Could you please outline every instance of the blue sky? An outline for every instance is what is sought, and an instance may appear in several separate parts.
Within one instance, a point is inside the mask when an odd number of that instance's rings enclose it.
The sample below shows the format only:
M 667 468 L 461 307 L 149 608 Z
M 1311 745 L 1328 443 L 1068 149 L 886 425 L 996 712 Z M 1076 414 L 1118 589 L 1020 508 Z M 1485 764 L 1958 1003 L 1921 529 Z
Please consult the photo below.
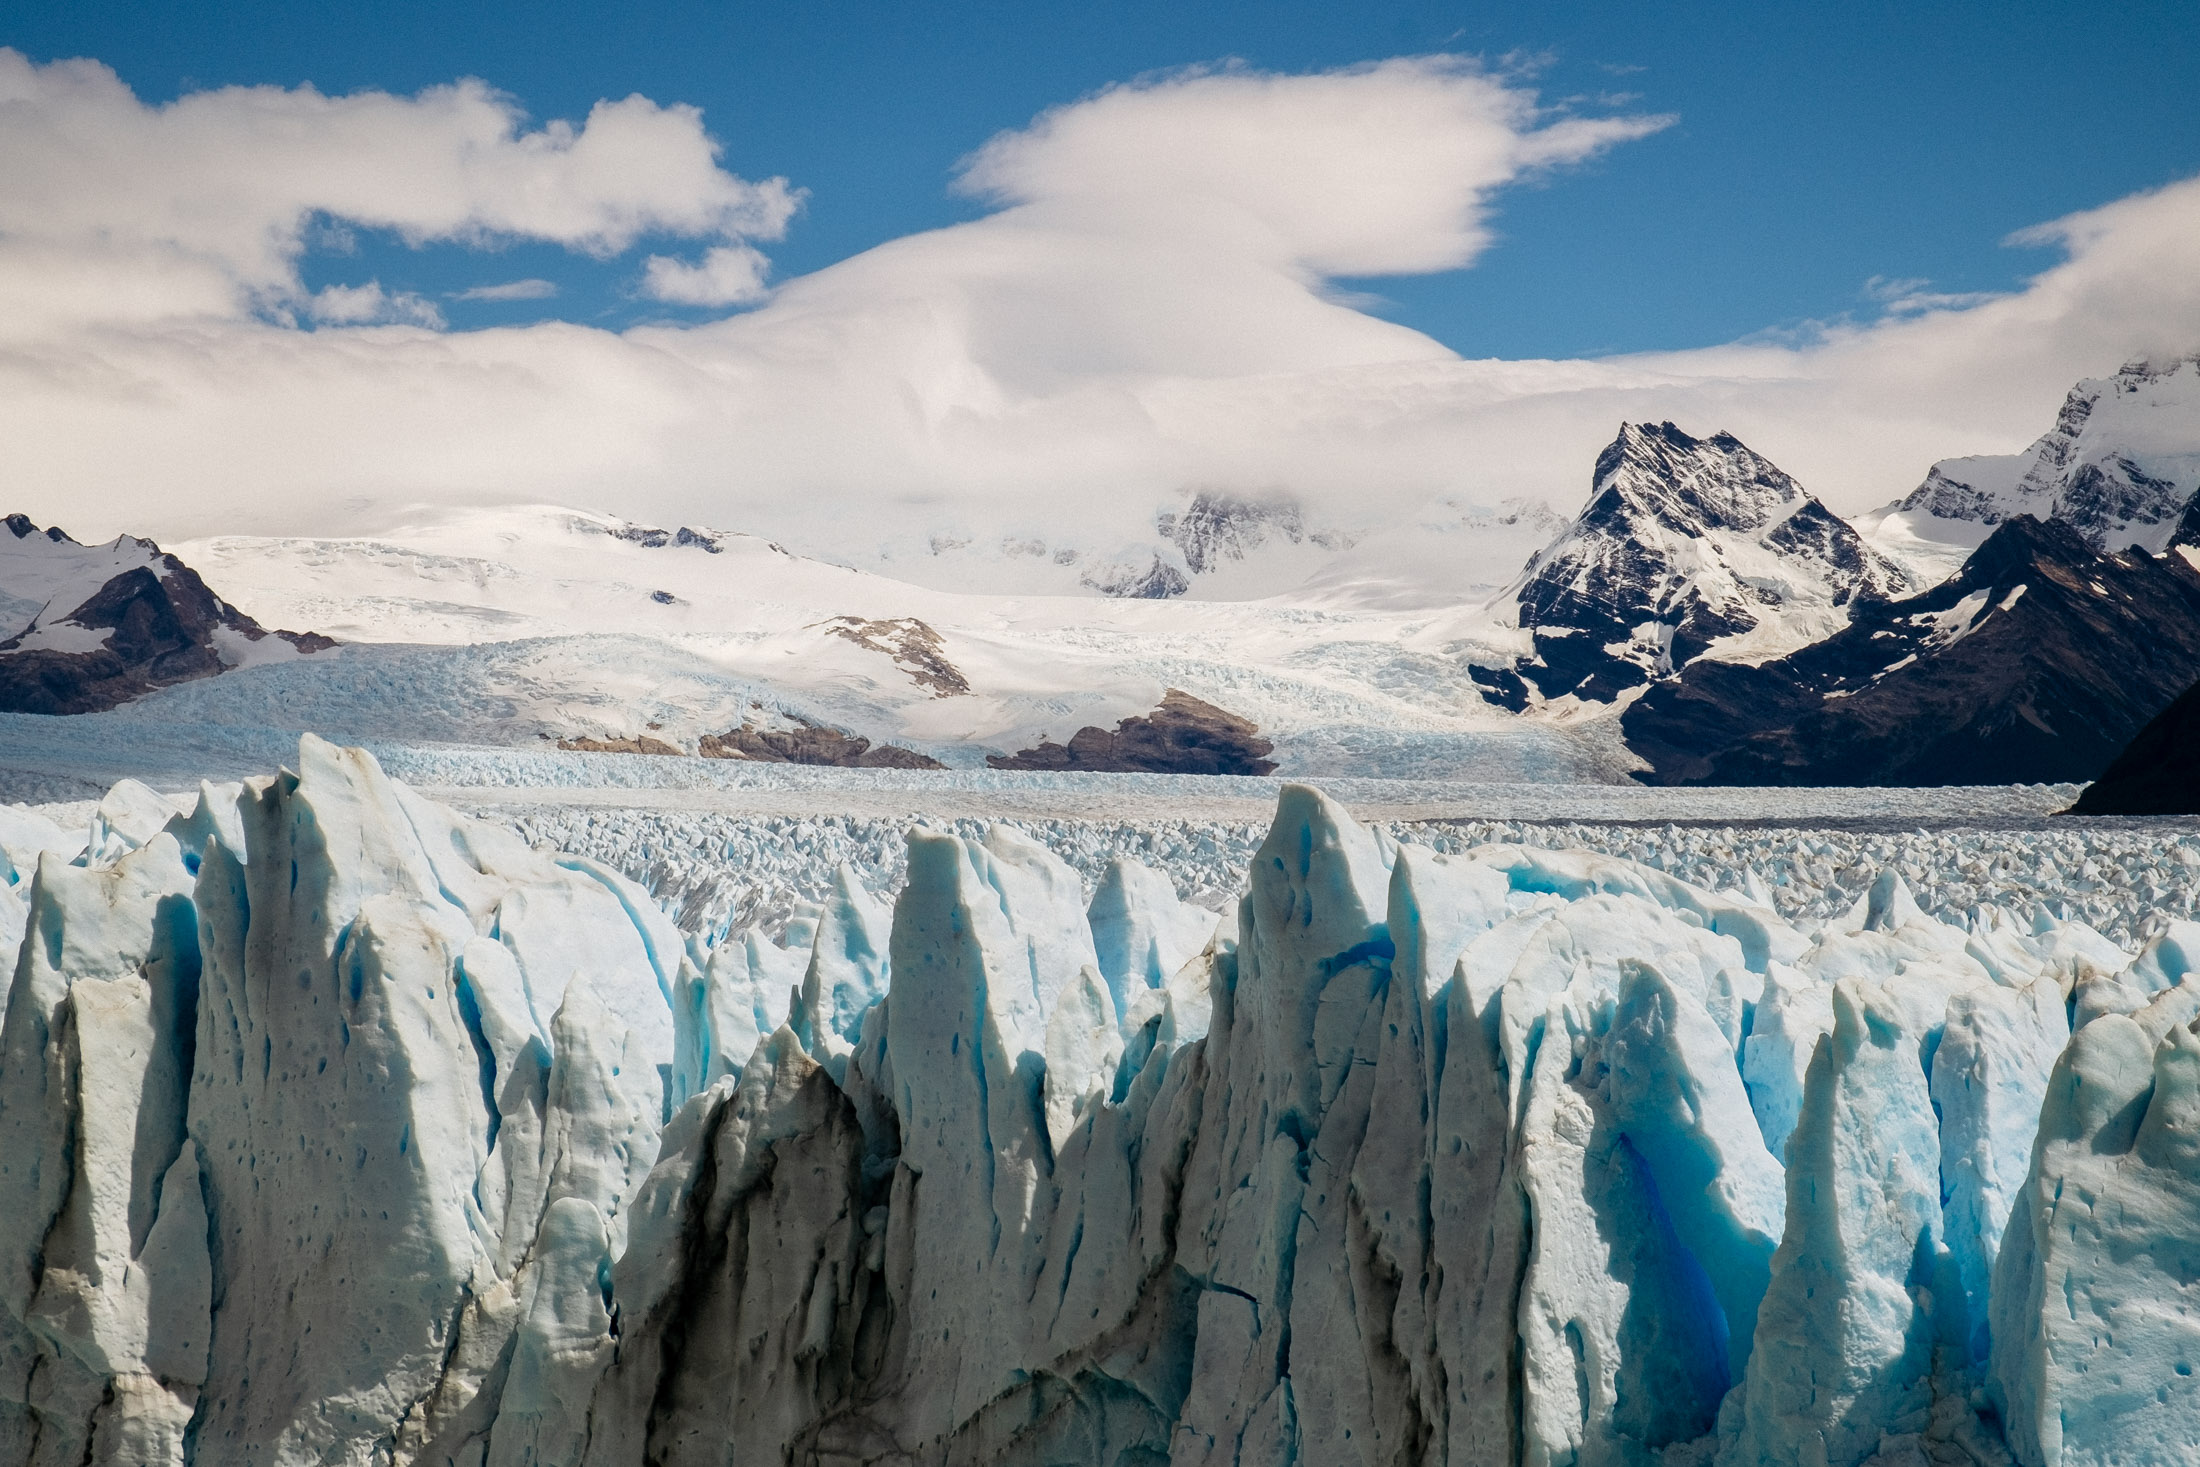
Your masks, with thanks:
M 700 107 L 728 170 L 751 179 L 782 175 L 808 195 L 784 239 L 766 245 L 777 278 L 806 273 L 893 238 L 983 212 L 949 190 L 954 165 L 993 135 L 1116 81 L 1228 57 L 1282 73 L 1315 70 L 1396 55 L 1450 52 L 1529 62 L 1543 100 L 1596 116 L 1618 111 L 1676 114 L 1674 127 L 1497 196 L 1497 245 L 1468 270 L 1344 283 L 1383 298 L 1378 310 L 1472 357 L 1568 357 L 1705 345 L 1877 312 L 1868 280 L 1920 281 L 1947 293 L 2008 290 L 2056 256 L 2001 243 L 2011 231 L 2199 172 L 2200 11 L 2189 3 L 1943 5 L 1303 4 L 674 4 L 583 5 L 9 4 L 0 38 L 37 61 L 89 55 L 113 67 L 146 103 L 231 83 L 406 92 L 473 75 L 512 95 L 536 119 L 583 117 L 594 101 L 634 93 Z M 680 313 L 632 289 L 647 242 L 602 262 L 549 243 L 411 248 L 371 233 L 306 261 L 308 286 L 379 281 L 438 301 L 453 328 L 562 318 L 614 327 Z M 456 291 L 526 277 L 557 283 L 550 299 L 457 301 Z

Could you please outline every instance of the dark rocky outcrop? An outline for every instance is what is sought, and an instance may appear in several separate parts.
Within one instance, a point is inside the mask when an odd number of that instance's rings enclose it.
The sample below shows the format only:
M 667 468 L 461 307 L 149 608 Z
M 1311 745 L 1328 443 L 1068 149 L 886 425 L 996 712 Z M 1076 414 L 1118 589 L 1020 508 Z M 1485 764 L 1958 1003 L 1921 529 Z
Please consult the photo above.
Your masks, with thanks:
M 20 514 L 0 521 L 10 539 L 0 563 L 0 595 L 41 604 L 30 623 L 0 645 L 0 711 L 55 715 L 79 714 L 112 708 L 160 687 L 219 674 L 250 655 L 254 645 L 276 637 L 300 653 L 324 651 L 336 643 L 318 634 L 268 630 L 215 595 L 194 570 L 150 541 L 125 536 L 106 546 L 82 546 L 57 528 L 41 530 Z
M 2179 554 L 2103 553 L 2070 524 L 2018 515 L 2005 521 L 1948 582 L 1913 598 L 1861 607 L 1848 628 L 1788 656 L 1753 666 L 1705 661 L 1650 689 L 1621 718 L 1628 745 L 1654 766 L 1648 782 L 1675 784 L 1933 785 L 2085 781 L 2099 775 L 2142 727 L 2200 676 L 2200 574 Z
M 1169 689 L 1153 714 L 1122 719 L 1113 733 L 1092 725 L 1080 729 L 1065 745 L 1048 740 L 1012 755 L 989 755 L 987 763 L 995 769 L 1090 772 L 1264 775 L 1274 772 L 1273 743 L 1259 737 L 1256 724 L 1176 689 Z
M 2083 791 L 2068 813 L 2079 815 L 2200 815 L 2200 683 L 2194 684 L 2145 725 L 2095 782 Z
M 903 747 L 887 744 L 874 746 L 869 739 L 788 715 L 791 726 L 780 730 L 746 723 L 721 735 L 703 735 L 697 753 L 706 758 L 858 768 L 945 769 L 939 760 Z

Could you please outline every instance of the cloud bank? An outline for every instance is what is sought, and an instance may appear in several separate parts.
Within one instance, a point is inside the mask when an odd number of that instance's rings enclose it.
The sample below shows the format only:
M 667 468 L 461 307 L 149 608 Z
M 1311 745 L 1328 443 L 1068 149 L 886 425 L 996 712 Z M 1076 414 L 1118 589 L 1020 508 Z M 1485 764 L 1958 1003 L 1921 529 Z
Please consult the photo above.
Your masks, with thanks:
M 728 173 L 695 111 L 634 97 L 529 132 L 510 102 L 473 81 L 408 97 L 229 88 L 149 109 L 93 62 L 35 65 L 0 51 L 0 454 L 15 506 L 88 532 L 336 531 L 423 504 L 548 499 L 653 519 L 758 529 L 813 549 L 919 543 L 933 533 L 1136 539 L 1161 507 L 1195 486 L 1298 494 L 1320 518 L 1373 526 L 1435 495 L 1579 503 L 1594 455 L 1624 416 L 1736 431 L 1843 509 L 1861 509 L 1911 487 L 1934 457 L 2015 448 L 2042 429 L 2068 383 L 2140 352 L 2200 346 L 2200 179 L 2041 226 L 2066 258 L 2012 295 L 1945 299 L 1917 282 L 1879 282 L 1885 318 L 1792 341 L 1587 361 L 1473 361 L 1356 307 L 1331 280 L 1471 266 L 1508 185 L 1624 147 L 1668 119 L 1548 115 L 1523 83 L 1450 58 L 1415 58 L 1302 77 L 1224 68 L 1149 79 L 1055 109 L 966 159 L 957 185 L 992 208 L 981 219 L 901 239 L 772 288 L 759 249 L 786 229 L 799 193 Z M 610 332 L 567 323 L 453 332 L 413 297 L 302 292 L 297 264 L 319 228 L 391 228 L 410 240 L 543 239 L 605 257 L 668 234 L 696 244 L 635 263 L 636 290 L 674 305 L 752 307 L 711 321 Z

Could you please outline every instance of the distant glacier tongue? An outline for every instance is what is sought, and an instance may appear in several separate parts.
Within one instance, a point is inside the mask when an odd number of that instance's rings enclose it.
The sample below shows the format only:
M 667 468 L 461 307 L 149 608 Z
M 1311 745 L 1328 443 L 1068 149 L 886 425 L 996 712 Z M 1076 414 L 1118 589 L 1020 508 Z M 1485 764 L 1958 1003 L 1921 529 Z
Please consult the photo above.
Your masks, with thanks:
M 2200 996 L 2187 923 L 2129 954 L 2079 924 L 1981 907 L 1960 927 L 1925 913 L 1891 870 L 1844 916 L 1808 923 L 1614 856 L 1493 843 L 1450 856 L 1390 842 L 1310 787 L 1286 786 L 1231 919 L 1183 903 L 1165 876 L 1119 860 L 1095 889 L 1029 836 L 916 829 L 891 913 L 845 868 L 786 948 L 753 931 L 686 940 L 625 877 L 452 814 L 386 777 L 368 755 L 306 738 L 293 772 L 203 791 L 195 813 L 66 855 L 28 821 L 0 828 L 23 930 L 0 1037 L 0 1464 L 1109 1464 L 1692 1464 L 2189 1464 L 2200 1433 Z

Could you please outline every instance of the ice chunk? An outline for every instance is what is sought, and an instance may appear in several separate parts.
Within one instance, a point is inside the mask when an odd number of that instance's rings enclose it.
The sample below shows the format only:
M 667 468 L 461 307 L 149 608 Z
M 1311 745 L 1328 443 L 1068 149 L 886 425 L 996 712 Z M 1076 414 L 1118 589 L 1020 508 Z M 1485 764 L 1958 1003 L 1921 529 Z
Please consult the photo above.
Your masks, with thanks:
M 840 1078 L 844 1073 L 847 1053 L 858 1035 L 864 1012 L 887 992 L 889 981 L 890 911 L 865 888 L 852 866 L 844 862 L 836 870 L 828 900 L 821 906 L 803 976 L 796 1031 L 811 1052 Z
M 1993 1372 L 2011 1448 L 2030 1467 L 2142 1467 L 2189 1462 L 2200 1425 L 2200 1201 L 2192 1182 L 2200 1167 L 2200 1040 L 2186 1023 L 2169 1023 L 2156 1040 L 2144 1012 L 2138 1018 L 2106 1013 L 2078 1031 L 2056 1064 L 2042 1109 L 2037 1150 L 1994 1273 Z M 2181 1000 L 2183 985 L 2156 999 L 2151 1009 Z
M 1100 971 L 1110 990 L 1119 1013 L 1126 1013 L 1141 991 L 1159 987 L 1206 945 L 1220 921 L 1214 912 L 1180 901 L 1168 877 L 1134 860 L 1120 857 L 1110 861 L 1097 885 L 1087 914 Z
M 1646 1163 L 1673 1229 L 1708 1277 L 1725 1316 L 1730 1380 L 1743 1377 L 1774 1250 L 1782 1231 L 1785 1202 L 1782 1168 L 1765 1149 L 1728 1044 L 1705 1010 L 1646 962 L 1623 963 L 1617 1003 L 1605 1049 L 1613 1114 L 1631 1145 Z
M 1915 1032 L 1904 1027 L 1905 1009 L 1876 984 L 1851 977 L 1833 987 L 1833 1028 L 1816 1045 L 1795 1130 L 1788 1143 L 1786 1218 L 1749 1361 L 1740 1435 L 1719 1460 L 1754 1467 L 1855 1467 L 1875 1452 L 1883 1434 L 1921 1431 L 1930 1423 L 1933 1322 L 1924 1305 L 1939 1244 L 1939 1141 Z
M 2049 1073 L 2069 1036 L 2061 990 L 2053 977 L 2043 976 L 2024 989 L 1986 986 L 1949 998 L 1945 1028 L 1933 1062 L 1930 1091 L 1941 1120 L 1941 1177 L 1945 1239 L 1956 1261 L 1963 1298 L 1939 1300 L 1946 1329 L 1967 1344 L 1971 1360 L 1982 1364 L 1988 1356 L 1990 1284 L 2004 1229 L 2028 1169 Z
M 1096 970 L 1088 967 L 1058 996 L 1049 1020 L 1045 1041 L 1044 1104 L 1047 1131 L 1054 1154 L 1060 1154 L 1088 1102 L 1109 1092 L 1124 1046 L 1108 986 Z

